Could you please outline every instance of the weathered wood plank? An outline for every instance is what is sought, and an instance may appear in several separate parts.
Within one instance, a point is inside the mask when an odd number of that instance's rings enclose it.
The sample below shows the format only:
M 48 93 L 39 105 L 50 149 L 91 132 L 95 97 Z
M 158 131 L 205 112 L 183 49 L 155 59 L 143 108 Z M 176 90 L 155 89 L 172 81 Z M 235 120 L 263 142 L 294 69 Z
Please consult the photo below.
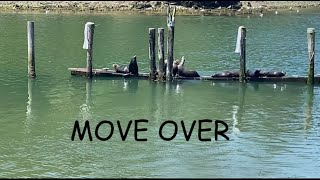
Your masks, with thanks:
M 267 77 L 253 78 L 247 77 L 247 81 L 250 82 L 250 81 L 255 82 L 296 82 L 307 83 L 307 76 L 286 76 L 284 77 Z M 93 69 L 92 72 L 93 76 L 102 77 L 118 77 L 131 78 L 148 79 L 149 77 L 149 73 L 141 73 L 137 76 L 136 76 L 129 74 L 116 73 L 115 71 L 111 70 L 97 69 Z M 239 77 L 216 77 L 206 76 L 203 76 L 199 77 L 188 78 L 184 77 L 176 77 L 173 79 L 184 80 L 198 80 L 219 81 L 239 81 Z M 85 68 L 69 68 L 69 71 L 71 71 L 71 75 L 81 75 L 85 76 L 87 73 L 87 69 Z M 315 83 L 320 84 L 320 76 L 318 76 L 320 75 L 314 76 Z

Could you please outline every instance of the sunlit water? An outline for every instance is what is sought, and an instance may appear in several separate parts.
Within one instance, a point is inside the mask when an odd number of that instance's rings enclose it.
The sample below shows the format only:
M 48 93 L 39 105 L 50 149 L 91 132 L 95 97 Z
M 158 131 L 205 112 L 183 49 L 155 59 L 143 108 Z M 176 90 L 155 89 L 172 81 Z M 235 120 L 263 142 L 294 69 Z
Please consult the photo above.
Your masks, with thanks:
M 91 81 L 81 77 L 71 77 L 68 67 L 86 67 L 86 52 L 82 49 L 84 25 L 88 20 L 97 24 L 94 37 L 94 57 L 93 64 L 95 68 L 110 67 L 114 63 L 127 64 L 133 55 L 137 55 L 140 71 L 147 72 L 149 67 L 148 54 L 148 28 L 166 28 L 166 16 L 124 15 L 55 15 L 50 14 L 0 14 L 0 52 L 1 56 L 0 81 L 0 177 L 320 177 L 320 86 L 312 88 L 302 83 L 249 83 L 241 86 L 238 82 L 180 81 L 169 84 L 152 82 L 145 80 L 125 80 L 121 78 L 95 78 Z M 319 11 L 294 13 L 248 17 L 177 16 L 175 34 L 175 58 L 185 56 L 187 69 L 197 69 L 203 76 L 224 70 L 239 69 L 239 55 L 234 53 L 238 26 L 244 25 L 247 29 L 247 65 L 249 69 L 260 68 L 266 70 L 284 70 L 289 75 L 306 75 L 308 58 L 307 47 L 307 28 L 313 27 L 320 30 Z M 120 121 L 125 127 L 129 121 L 142 118 L 148 119 L 149 123 L 141 126 L 147 127 L 149 131 L 139 133 L 139 137 L 148 138 L 148 142 L 135 142 L 132 126 L 126 141 L 121 141 L 117 125 L 110 141 L 98 141 L 94 135 L 94 128 L 101 120 Z M 229 141 L 220 136 L 218 141 L 214 141 L 214 131 L 202 133 L 205 138 L 212 138 L 212 142 L 199 142 L 197 123 L 189 142 L 185 140 L 180 122 L 182 119 L 189 128 L 193 120 L 218 119 L 225 121 L 229 127 L 228 133 Z M 26 29 L 28 20 L 35 20 L 36 71 L 38 77 L 34 80 L 27 80 L 27 38 Z M 86 136 L 85 141 L 71 141 L 72 129 L 77 119 L 82 127 L 86 119 L 90 121 L 94 137 L 91 143 Z M 179 129 L 176 138 L 169 142 L 162 140 L 158 134 L 160 124 L 169 119 L 178 123 Z M 316 74 L 320 73 L 319 56 L 320 39 L 316 34 Z M 168 136 L 172 133 L 173 128 L 168 126 L 163 131 Z M 214 129 L 214 125 L 205 124 L 204 127 Z M 107 134 L 106 130 L 101 130 L 101 134 Z

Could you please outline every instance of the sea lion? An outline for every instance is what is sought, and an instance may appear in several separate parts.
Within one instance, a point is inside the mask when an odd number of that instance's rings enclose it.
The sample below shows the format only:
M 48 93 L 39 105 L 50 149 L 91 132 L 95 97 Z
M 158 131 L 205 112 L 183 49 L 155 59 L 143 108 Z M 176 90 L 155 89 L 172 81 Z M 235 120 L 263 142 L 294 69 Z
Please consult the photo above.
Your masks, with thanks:
M 239 71 L 224 71 L 220 73 L 216 73 L 212 75 L 210 76 L 212 77 L 239 77 Z
M 178 70 L 177 65 L 178 67 L 179 61 L 177 60 L 176 59 L 173 63 L 173 76 L 175 76 L 177 74 Z M 164 61 L 163 72 L 164 77 L 166 74 L 167 68 L 167 64 L 168 60 L 167 59 Z M 158 70 L 156 74 L 157 76 L 158 74 Z
M 239 77 L 240 75 L 240 71 L 223 71 L 225 72 L 213 74 L 211 77 Z M 251 77 L 260 77 L 260 69 L 254 71 L 250 70 L 247 70 L 246 72 L 246 76 Z
M 179 62 L 178 60 L 174 60 L 173 63 L 173 67 L 172 72 L 173 70 L 173 76 L 176 76 L 178 74 L 178 70 Z
M 262 70 L 258 69 L 254 71 L 250 70 L 247 70 L 246 72 L 246 76 L 256 78 L 260 77 L 260 71 Z
M 235 71 L 233 72 L 229 71 L 225 71 L 220 73 L 216 73 L 212 75 L 210 76 L 212 77 L 239 77 L 239 72 Z
M 129 73 L 129 71 L 127 67 L 122 68 L 117 64 L 113 64 L 113 68 L 116 73 L 125 73 L 123 74 Z
M 240 72 L 238 71 L 228 71 L 224 72 L 229 76 L 227 77 L 239 77 Z
M 268 73 L 266 77 L 282 77 L 286 75 L 286 73 L 282 71 L 281 72 L 277 71 L 273 71 L 275 72 L 268 72 Z
M 184 56 L 183 56 L 180 63 L 178 65 L 178 76 L 187 77 L 200 77 L 200 75 L 196 72 L 198 71 L 192 70 L 186 70 L 184 67 L 185 61 Z
M 129 64 L 129 73 L 134 75 L 138 75 L 139 74 L 138 71 L 138 64 L 137 63 L 136 56 L 134 56 L 131 60 Z

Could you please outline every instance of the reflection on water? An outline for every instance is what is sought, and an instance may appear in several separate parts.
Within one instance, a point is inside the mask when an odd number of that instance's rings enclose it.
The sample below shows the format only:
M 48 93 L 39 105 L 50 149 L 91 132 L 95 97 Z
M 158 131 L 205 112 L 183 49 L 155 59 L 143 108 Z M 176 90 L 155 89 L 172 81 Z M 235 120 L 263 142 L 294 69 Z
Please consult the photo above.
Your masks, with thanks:
M 126 79 L 125 78 L 124 83 L 123 89 L 126 91 L 128 91 L 132 93 L 136 93 L 138 89 L 138 85 L 139 81 L 138 79 Z
M 92 102 L 92 79 L 86 79 L 85 86 L 86 84 L 85 91 L 86 89 L 85 98 L 85 103 L 83 103 L 80 107 L 80 111 L 81 117 L 82 117 L 80 122 L 84 122 L 84 121 L 92 119 L 92 116 L 91 107 L 93 103 Z
M 238 95 L 239 99 L 239 104 L 238 106 L 236 105 L 233 106 L 233 115 L 232 120 L 233 118 L 233 124 L 232 128 L 233 132 L 237 134 L 241 132 L 237 126 L 238 123 L 241 122 L 244 111 L 245 101 L 245 93 L 247 88 L 247 84 L 245 83 L 239 83 L 239 91 Z M 256 90 L 257 85 L 254 85 L 254 89 Z
M 32 107 L 32 99 L 33 89 L 35 81 L 35 79 L 29 78 L 28 81 L 28 96 L 27 109 L 26 114 L 25 127 L 25 131 L 26 133 L 30 133 L 30 127 L 29 127 L 32 122 L 33 118 Z
M 307 131 L 310 127 L 310 123 L 312 120 L 312 110 L 313 104 L 314 90 L 314 86 L 312 85 L 308 85 L 307 88 L 307 94 L 306 92 L 307 98 L 306 97 L 307 101 L 306 102 L 307 106 L 305 115 L 306 117 L 305 116 L 305 121 L 304 130 Z

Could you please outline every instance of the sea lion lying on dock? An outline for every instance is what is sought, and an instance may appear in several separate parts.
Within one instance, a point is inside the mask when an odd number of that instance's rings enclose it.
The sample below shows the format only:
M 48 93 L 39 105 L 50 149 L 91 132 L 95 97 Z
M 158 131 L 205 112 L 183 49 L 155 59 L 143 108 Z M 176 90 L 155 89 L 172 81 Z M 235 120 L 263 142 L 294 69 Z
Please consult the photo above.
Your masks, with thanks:
M 184 66 L 185 62 L 184 56 L 183 56 L 180 63 L 178 65 L 178 76 L 187 77 L 200 77 L 200 75 L 196 72 L 198 71 L 192 70 L 186 70 Z
M 286 73 L 282 71 L 280 72 L 274 71 L 276 72 L 270 71 L 262 71 L 259 69 L 253 71 L 251 70 L 247 70 L 246 72 L 246 76 L 249 77 L 253 78 L 264 77 L 281 77 L 285 76 Z M 239 77 L 239 71 L 223 71 L 225 72 L 213 74 L 211 77 Z
M 134 56 L 131 60 L 129 64 L 129 73 L 135 75 L 139 75 L 138 70 L 138 66 L 136 58 L 136 56 Z
M 280 71 L 282 72 L 278 71 L 264 71 L 259 73 L 261 74 L 265 77 L 282 77 L 286 75 L 286 72 Z
M 261 76 L 260 72 L 261 70 L 262 69 L 258 69 L 253 71 L 251 70 L 247 70 L 246 72 L 246 76 L 249 77 L 257 78 Z
M 212 77 L 239 77 L 239 71 L 225 71 L 220 73 L 216 73 L 214 74 L 210 76 Z
M 117 64 L 113 64 L 113 68 L 116 73 L 121 73 L 125 74 L 129 73 L 129 71 L 127 67 L 121 67 Z
M 238 71 L 223 71 L 225 72 L 213 74 L 211 77 L 238 77 L 240 76 L 240 72 Z M 249 77 L 260 77 L 260 69 L 254 71 L 250 70 L 247 70 L 246 75 Z

